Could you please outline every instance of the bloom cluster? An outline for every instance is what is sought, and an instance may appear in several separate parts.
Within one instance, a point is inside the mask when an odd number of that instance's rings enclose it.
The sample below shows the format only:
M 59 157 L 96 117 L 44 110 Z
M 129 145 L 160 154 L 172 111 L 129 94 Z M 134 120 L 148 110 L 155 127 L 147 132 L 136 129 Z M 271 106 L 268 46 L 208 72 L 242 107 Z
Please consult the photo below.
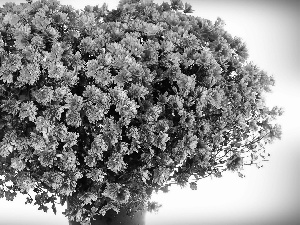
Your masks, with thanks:
M 122 208 L 145 208 L 153 190 L 166 190 L 171 183 L 185 186 L 193 175 L 197 180 L 210 175 L 220 177 L 224 170 L 240 171 L 249 158 L 253 164 L 259 161 L 259 156 L 264 156 L 264 145 L 281 136 L 280 127 L 272 123 L 282 112 L 279 108 L 270 109 L 265 106 L 262 94 L 274 84 L 274 79 L 251 63 L 247 63 L 247 49 L 241 39 L 234 38 L 224 30 L 224 23 L 219 19 L 214 23 L 208 20 L 186 14 L 192 12 L 190 4 L 183 5 L 181 0 L 171 0 L 171 4 L 165 3 L 158 5 L 150 1 L 129 0 L 121 1 L 117 10 L 108 11 L 106 7 L 87 7 L 81 11 L 75 11 L 72 7 L 60 5 L 56 0 L 43 0 L 19 5 L 7 3 L 0 10 L 0 174 L 6 178 L 0 181 L 0 196 L 12 201 L 17 191 L 27 195 L 31 189 L 36 192 L 35 203 L 46 212 L 50 203 L 54 212 L 57 197 L 69 204 L 66 214 L 70 219 L 85 223 L 91 217 L 98 214 L 104 215 L 110 209 L 118 211 Z M 195 181 L 189 184 L 193 190 L 197 189 Z M 9 180 L 14 185 L 6 185 Z

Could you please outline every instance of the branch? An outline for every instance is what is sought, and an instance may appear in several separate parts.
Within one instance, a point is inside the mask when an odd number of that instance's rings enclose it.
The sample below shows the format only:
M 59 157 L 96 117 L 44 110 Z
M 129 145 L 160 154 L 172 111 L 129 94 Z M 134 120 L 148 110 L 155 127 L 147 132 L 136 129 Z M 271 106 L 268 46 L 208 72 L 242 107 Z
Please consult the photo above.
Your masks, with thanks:
M 259 142 L 268 135 L 271 133 L 269 132 L 264 135 L 262 136 L 259 136 L 255 138 L 249 143 L 243 145 L 240 147 L 245 147 L 253 144 Z M 244 152 L 248 152 L 251 150 L 249 149 L 246 151 Z

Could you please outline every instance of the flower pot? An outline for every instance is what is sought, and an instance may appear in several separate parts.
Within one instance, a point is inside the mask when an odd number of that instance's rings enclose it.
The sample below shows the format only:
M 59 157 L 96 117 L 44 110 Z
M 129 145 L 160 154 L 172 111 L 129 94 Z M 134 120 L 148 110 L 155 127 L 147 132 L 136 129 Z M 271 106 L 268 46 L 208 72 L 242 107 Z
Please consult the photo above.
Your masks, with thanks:
M 91 225 L 145 225 L 145 221 L 146 211 L 139 211 L 130 216 L 128 215 L 127 214 L 125 209 L 121 209 L 119 213 L 114 212 L 116 211 L 111 210 L 107 211 L 107 213 L 103 216 L 97 215 L 99 216 L 94 217 L 95 220 L 91 219 Z M 80 223 L 79 222 L 69 221 L 69 225 L 80 225 Z

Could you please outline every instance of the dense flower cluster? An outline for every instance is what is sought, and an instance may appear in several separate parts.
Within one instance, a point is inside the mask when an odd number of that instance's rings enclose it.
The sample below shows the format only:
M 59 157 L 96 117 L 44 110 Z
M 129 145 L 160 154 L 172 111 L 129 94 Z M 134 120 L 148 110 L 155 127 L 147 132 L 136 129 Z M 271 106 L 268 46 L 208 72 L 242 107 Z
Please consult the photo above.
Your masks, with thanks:
M 186 14 L 192 12 L 190 5 L 177 0 L 159 5 L 147 0 L 122 0 L 116 10 L 109 11 L 105 4 L 101 7 L 87 6 L 82 12 L 61 4 L 55 0 L 41 0 L 22 4 L 6 3 L 0 10 L 0 173 L 0 196 L 12 200 L 18 191 L 26 195 L 31 190 L 37 193 L 35 199 L 28 197 L 27 202 L 38 204 L 42 210 L 47 211 L 49 202 L 54 210 L 58 197 L 63 205 L 66 200 L 69 205 L 66 214 L 70 219 L 83 222 L 97 214 L 103 214 L 110 209 L 117 211 L 122 207 L 130 209 L 142 209 L 149 200 L 153 190 L 165 190 L 172 183 L 185 186 L 193 175 L 197 180 L 210 175 L 220 177 L 224 170 L 240 171 L 243 165 L 257 163 L 265 154 L 264 145 L 280 135 L 280 127 L 271 123 L 283 111 L 278 108 L 269 109 L 265 105 L 262 94 L 274 84 L 274 79 L 247 60 L 247 51 L 244 43 L 238 38 L 234 38 L 223 29 L 224 23 L 219 19 L 214 23 L 208 20 Z M 196 182 L 190 182 L 190 188 L 197 189 Z M 148 208 L 153 209 L 154 203 L 149 203 Z M 85 207 L 90 204 L 94 207 Z

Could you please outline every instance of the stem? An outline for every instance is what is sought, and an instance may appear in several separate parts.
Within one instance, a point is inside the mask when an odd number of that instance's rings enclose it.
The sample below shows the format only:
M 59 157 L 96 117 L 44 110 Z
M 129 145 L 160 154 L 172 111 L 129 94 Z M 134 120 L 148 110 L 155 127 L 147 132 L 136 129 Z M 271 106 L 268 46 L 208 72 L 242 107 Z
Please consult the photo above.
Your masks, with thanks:
M 243 145 L 240 147 L 245 147 L 253 144 L 260 141 L 268 135 L 271 134 L 269 133 L 271 132 L 267 133 L 264 135 L 260 137 L 259 136 L 255 138 L 249 143 Z M 245 152 L 249 152 L 251 150 L 249 149 Z

